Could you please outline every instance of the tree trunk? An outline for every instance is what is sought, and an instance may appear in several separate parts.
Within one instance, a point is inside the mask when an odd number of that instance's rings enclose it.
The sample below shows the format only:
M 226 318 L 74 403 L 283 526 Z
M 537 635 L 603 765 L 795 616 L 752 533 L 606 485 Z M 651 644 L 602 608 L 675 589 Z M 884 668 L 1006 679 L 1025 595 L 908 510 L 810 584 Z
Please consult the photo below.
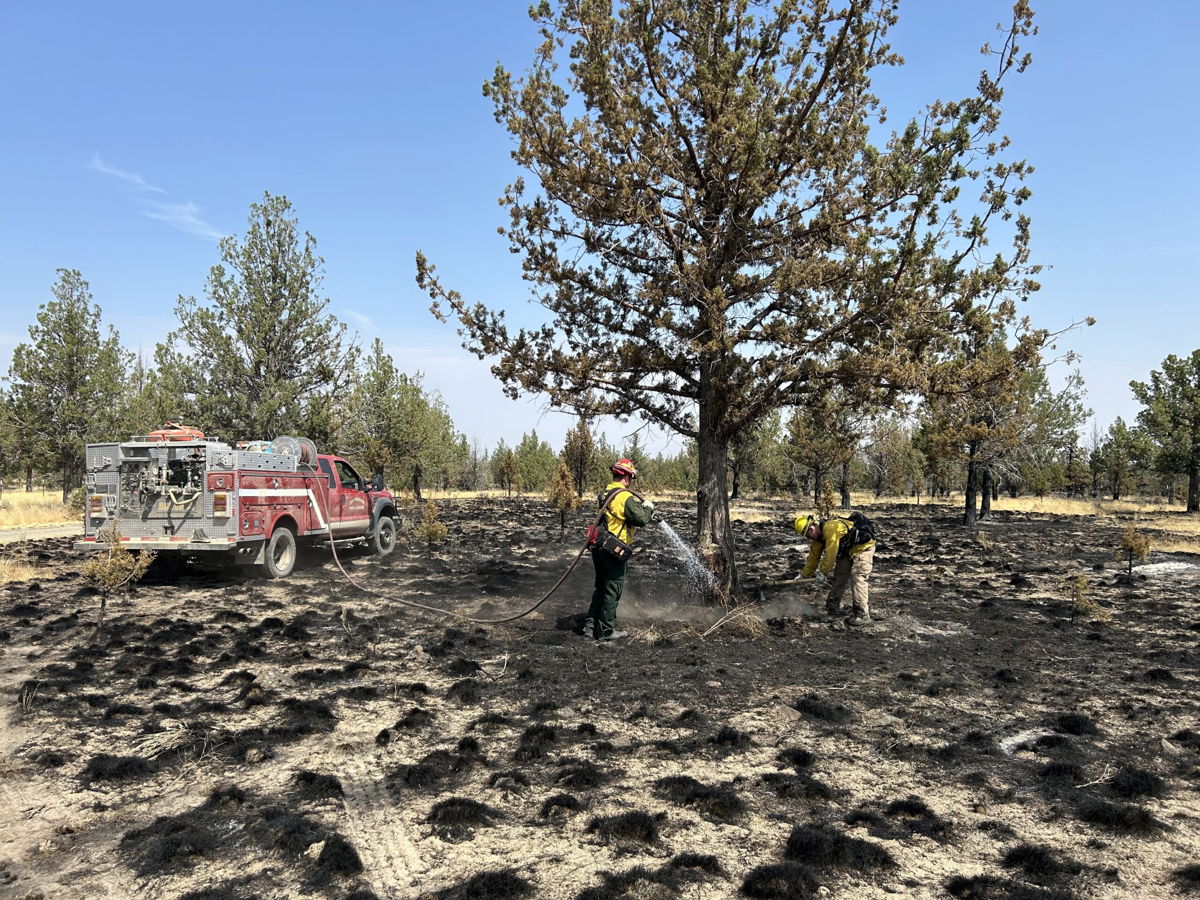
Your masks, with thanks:
M 730 464 L 732 480 L 732 487 L 729 496 L 730 501 L 738 499 L 740 492 L 741 463 L 736 457 Z
M 966 477 L 965 504 L 963 524 L 967 526 L 975 525 L 977 521 L 977 505 L 976 507 L 978 465 L 975 458 L 976 450 L 976 445 L 972 442 L 969 446 L 969 452 Z
M 736 596 L 738 585 L 734 547 L 728 505 L 727 480 L 728 439 L 708 418 L 703 402 L 700 411 L 700 424 L 698 446 L 699 473 L 697 491 L 697 544 L 701 557 L 715 578 L 712 595 L 706 598 L 726 602 Z
M 415 497 L 418 502 L 423 502 L 420 483 L 422 472 L 421 467 L 417 466 L 414 466 L 412 476 L 412 485 Z
M 32 492 L 33 488 L 33 471 L 32 466 L 26 466 L 26 487 L 25 489 L 27 493 Z
M 986 519 L 990 518 L 991 512 L 991 506 L 993 498 L 994 480 L 993 472 L 989 466 L 983 466 L 982 471 L 981 502 L 979 516 L 980 519 Z
M 850 463 L 849 460 L 842 462 L 840 480 L 839 484 L 841 503 L 842 510 L 847 510 L 851 509 L 850 477 Z
M 1191 466 L 1188 472 L 1188 482 L 1186 506 L 1186 512 L 1196 512 L 1200 511 L 1200 466 Z

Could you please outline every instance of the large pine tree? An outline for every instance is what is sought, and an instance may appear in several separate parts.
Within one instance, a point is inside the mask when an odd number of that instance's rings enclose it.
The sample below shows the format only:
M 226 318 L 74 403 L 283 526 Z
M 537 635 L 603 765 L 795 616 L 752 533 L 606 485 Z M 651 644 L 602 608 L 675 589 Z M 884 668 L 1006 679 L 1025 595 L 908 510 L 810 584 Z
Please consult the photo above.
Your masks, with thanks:
M 329 417 L 353 379 L 358 349 L 346 336 L 346 326 L 326 311 L 330 300 L 320 295 L 324 267 L 311 234 L 301 233 L 287 198 L 265 194 L 262 202 L 251 205 L 245 237 L 229 236 L 220 241 L 221 263 L 212 267 L 206 283 L 206 302 L 180 296 L 175 307 L 179 326 L 156 351 L 159 389 L 176 399 L 180 410 L 195 418 L 195 423 L 227 440 L 268 439 L 283 434 L 299 434 L 325 443 L 337 425 Z
M 1028 63 L 1017 42 L 1033 31 L 1031 10 L 1018 0 L 1007 32 L 972 96 L 933 103 L 889 134 L 882 104 L 872 92 L 872 73 L 903 62 L 886 42 L 899 0 L 716 0 L 699 4 L 689 0 L 543 0 L 530 11 L 545 36 L 527 73 L 518 79 L 500 66 L 485 87 L 499 121 L 515 138 L 514 160 L 532 173 L 540 191 L 515 181 L 501 198 L 511 215 L 507 236 L 547 320 L 539 327 L 510 331 L 502 312 L 469 302 L 440 283 L 427 259 L 417 254 L 417 282 L 433 296 L 435 315 L 457 317 L 467 348 L 496 360 L 493 370 L 511 393 L 544 392 L 553 404 L 595 414 L 638 415 L 698 442 L 698 543 L 726 593 L 737 589 L 727 498 L 729 443 L 773 409 L 796 404 L 830 384 L 896 391 L 920 389 L 947 337 L 1014 325 L 1017 303 L 1036 288 L 1028 258 L 1028 221 L 1014 209 L 1026 199 L 1024 162 L 1003 160 L 1007 142 L 998 132 L 1003 77 Z M 1002 222 L 1008 250 L 986 251 L 990 232 Z M 1045 336 L 1029 330 L 1019 337 L 1034 350 Z

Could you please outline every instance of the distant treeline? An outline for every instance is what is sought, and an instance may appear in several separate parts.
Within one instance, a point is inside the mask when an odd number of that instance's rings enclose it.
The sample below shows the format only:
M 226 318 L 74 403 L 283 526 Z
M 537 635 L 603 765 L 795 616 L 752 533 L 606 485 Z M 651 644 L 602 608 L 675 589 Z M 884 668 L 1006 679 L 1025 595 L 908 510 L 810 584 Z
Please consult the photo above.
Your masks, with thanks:
M 438 395 L 416 374 L 402 373 L 377 339 L 364 351 L 319 293 L 323 268 L 313 236 L 301 232 L 286 197 L 268 195 L 251 207 L 246 235 L 224 238 L 206 284 L 206 300 L 179 296 L 175 309 L 177 324 L 147 360 L 124 349 L 79 271 L 62 268 L 25 341 L 14 350 L 0 407 L 0 465 L 8 485 L 31 487 L 52 475 L 66 496 L 82 481 L 84 444 L 149 432 L 169 421 L 185 422 L 228 441 L 302 434 L 419 496 L 423 488 L 547 492 L 566 476 L 578 497 L 589 496 L 607 481 L 607 467 L 619 456 L 635 459 L 646 491 L 696 491 L 699 455 L 694 441 L 684 441 L 675 455 L 648 454 L 635 433 L 623 446 L 613 446 L 581 417 L 555 448 L 535 431 L 491 448 L 468 441 Z M 820 505 L 848 504 L 851 490 L 891 496 L 919 496 L 966 490 L 969 516 L 986 513 L 998 493 L 1113 497 L 1148 493 L 1200 507 L 1200 352 L 1188 358 L 1168 357 L 1161 371 L 1131 388 L 1144 407 L 1135 426 L 1119 420 L 1085 440 L 1079 432 L 1089 415 L 1077 372 L 1055 391 L 1042 367 L 1030 368 L 1004 390 L 912 399 L 887 411 L 858 409 L 834 387 L 794 407 L 771 411 L 729 443 L 729 494 L 792 494 Z

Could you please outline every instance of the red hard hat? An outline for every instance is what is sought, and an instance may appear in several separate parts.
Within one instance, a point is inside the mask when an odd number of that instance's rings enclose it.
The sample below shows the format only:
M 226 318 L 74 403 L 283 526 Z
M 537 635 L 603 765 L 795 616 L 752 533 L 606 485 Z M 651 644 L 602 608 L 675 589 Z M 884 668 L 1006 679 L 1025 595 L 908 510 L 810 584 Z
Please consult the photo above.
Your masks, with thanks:
M 637 471 L 633 461 L 627 458 L 622 458 L 612 465 L 610 470 L 614 475 L 623 476 L 637 477 Z

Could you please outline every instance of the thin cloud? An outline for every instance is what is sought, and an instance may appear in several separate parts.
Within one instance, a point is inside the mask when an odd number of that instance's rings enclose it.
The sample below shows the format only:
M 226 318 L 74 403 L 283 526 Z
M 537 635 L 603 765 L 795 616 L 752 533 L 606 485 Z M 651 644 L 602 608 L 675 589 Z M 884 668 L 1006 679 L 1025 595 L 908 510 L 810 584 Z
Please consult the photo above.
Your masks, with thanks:
M 199 214 L 199 208 L 193 203 L 165 203 L 155 202 L 143 213 L 149 218 L 164 222 L 184 232 L 215 240 L 222 238 L 224 234 L 202 219 Z
M 118 179 L 141 190 L 157 193 L 166 193 L 163 189 L 147 182 L 139 175 L 121 170 L 106 163 L 96 153 L 87 165 L 89 169 Z
M 178 203 L 141 198 L 138 202 L 142 207 L 142 213 L 149 218 L 163 222 L 186 233 L 212 240 L 220 239 L 224 234 L 201 217 L 199 207 L 192 202 Z M 87 164 L 88 169 L 119 180 L 141 192 L 168 195 L 167 191 L 148 182 L 138 174 L 122 170 L 103 161 L 97 153 Z
M 362 328 L 371 331 L 378 331 L 377 327 L 374 321 L 369 316 L 351 309 L 344 309 L 345 314 Z

